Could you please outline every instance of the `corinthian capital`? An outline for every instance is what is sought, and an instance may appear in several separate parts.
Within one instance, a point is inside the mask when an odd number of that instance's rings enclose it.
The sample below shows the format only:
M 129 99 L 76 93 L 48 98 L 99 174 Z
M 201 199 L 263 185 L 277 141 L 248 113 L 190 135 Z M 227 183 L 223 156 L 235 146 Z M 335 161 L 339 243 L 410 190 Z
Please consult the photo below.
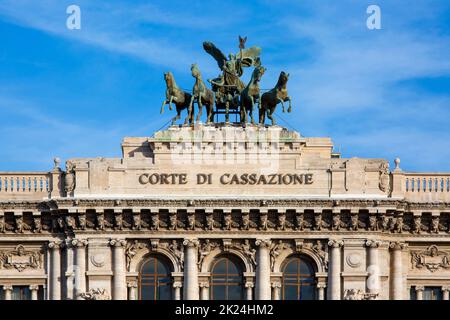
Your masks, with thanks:
M 62 242 L 57 240 L 58 241 L 50 241 L 48 244 L 48 248 L 56 250 L 62 247 L 63 247 L 63 243 Z
M 328 241 L 328 246 L 332 247 L 333 248 L 339 248 L 343 246 L 344 244 L 345 243 L 341 240 L 332 239 Z
M 73 239 L 71 242 L 72 246 L 77 247 L 83 247 L 87 246 L 88 242 L 87 240 L 83 239 Z
M 367 240 L 365 243 L 366 246 L 370 248 L 378 248 L 381 244 L 381 242 L 380 241 L 372 240 Z
M 184 239 L 183 244 L 185 246 L 189 247 L 193 247 L 197 248 L 199 244 L 199 243 L 198 239 Z
M 407 248 L 409 246 L 406 243 L 397 241 L 392 241 L 394 242 L 390 242 L 389 247 L 390 248 L 394 250 L 402 250 Z
M 122 239 L 111 239 L 109 242 L 110 245 L 114 247 L 122 247 L 126 245 L 126 241 Z
M 262 248 L 270 248 L 272 242 L 270 241 L 272 240 L 266 239 L 258 239 L 255 241 L 255 245 Z

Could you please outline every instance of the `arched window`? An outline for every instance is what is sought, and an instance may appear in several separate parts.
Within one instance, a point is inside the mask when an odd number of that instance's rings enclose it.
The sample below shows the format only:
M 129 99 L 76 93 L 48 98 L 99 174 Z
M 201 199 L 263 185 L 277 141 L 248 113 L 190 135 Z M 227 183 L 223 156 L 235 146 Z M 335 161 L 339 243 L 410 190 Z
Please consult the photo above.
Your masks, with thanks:
M 214 261 L 211 269 L 210 292 L 210 300 L 244 300 L 243 271 L 242 264 L 234 256 L 223 256 Z
M 172 284 L 170 262 L 165 257 L 158 255 L 154 256 L 150 256 L 144 263 L 141 268 L 139 276 L 139 300 L 172 300 Z
M 283 273 L 282 292 L 282 300 L 316 300 L 316 289 L 315 270 L 313 261 L 309 258 L 301 255 L 299 256 L 293 256 L 288 258 L 282 269 Z

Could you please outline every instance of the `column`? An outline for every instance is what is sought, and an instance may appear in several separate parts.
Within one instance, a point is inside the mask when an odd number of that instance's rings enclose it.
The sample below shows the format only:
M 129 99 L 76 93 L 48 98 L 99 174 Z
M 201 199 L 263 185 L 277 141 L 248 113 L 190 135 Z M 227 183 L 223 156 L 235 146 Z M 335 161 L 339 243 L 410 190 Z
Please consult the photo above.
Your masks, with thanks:
M 30 285 L 29 287 L 31 294 L 31 300 L 38 300 L 38 294 L 39 286 L 37 285 Z
M 13 286 L 11 285 L 5 285 L 3 286 L 4 294 L 4 299 L 7 300 L 12 300 L 12 294 Z
M 391 258 L 392 260 L 391 266 L 392 278 L 392 284 L 391 282 L 392 287 L 391 291 L 393 300 L 403 300 L 404 298 L 403 278 L 402 257 L 402 250 L 408 246 L 404 243 L 398 242 L 391 242 L 389 246 L 392 252 Z
M 329 270 L 328 281 L 328 300 L 341 300 L 341 274 L 340 276 L 341 268 L 341 248 L 343 245 L 343 240 L 330 240 L 328 243 L 331 249 L 330 259 L 331 259 Z
M 83 300 L 80 295 L 87 291 L 86 284 L 86 247 L 88 243 L 87 240 L 74 239 L 71 243 L 75 249 L 75 263 L 74 267 L 75 285 L 75 299 L 79 300 Z
M 273 300 L 281 300 L 281 283 L 278 281 L 274 281 L 276 282 L 272 282 L 271 286 L 273 291 Z
M 366 244 L 368 248 L 368 266 L 369 264 L 368 270 L 369 276 L 367 280 L 367 288 L 369 291 L 369 293 L 375 294 L 379 294 L 380 284 L 380 273 L 379 258 L 378 249 L 381 243 L 380 241 L 368 240 L 367 239 Z
M 62 244 L 60 241 L 53 241 L 48 244 L 48 248 L 50 249 L 50 253 L 51 257 L 50 258 L 51 262 L 50 269 L 50 300 L 61 300 L 61 284 L 60 280 L 61 276 L 61 265 L 60 248 Z
M 257 256 L 256 279 L 256 300 L 271 300 L 271 287 L 270 278 L 271 274 L 270 265 L 270 249 L 271 241 L 267 239 L 258 239 L 255 243 L 258 247 Z
M 318 283 L 317 286 L 318 300 L 325 300 L 325 292 L 326 284 L 324 283 Z
M 67 300 L 72 300 L 77 298 L 74 295 L 76 286 L 75 285 L 74 276 L 75 278 L 75 255 L 72 243 L 72 239 L 66 239 L 64 243 L 66 252 L 65 257 L 64 271 L 65 279 L 65 294 L 64 298 Z
M 137 288 L 137 282 L 135 281 L 131 281 L 127 283 L 128 291 L 128 300 L 137 300 L 136 290 Z
M 252 300 L 253 298 L 253 293 L 254 283 L 250 281 L 248 281 L 245 283 L 246 293 L 246 300 Z
M 200 292 L 201 300 L 209 300 L 209 282 L 205 281 L 200 283 Z
M 184 275 L 184 300 L 199 300 L 199 294 L 198 271 L 198 267 L 197 263 L 198 257 L 198 249 L 199 241 L 196 239 L 185 239 L 183 243 L 185 247 Z
M 182 282 L 178 281 L 176 281 L 173 283 L 174 293 L 174 300 L 181 300 L 181 294 Z
M 113 248 L 113 291 L 113 300 L 127 300 L 126 272 L 125 257 L 124 248 L 126 244 L 126 241 L 122 239 L 112 239 L 109 243 Z
M 416 293 L 416 300 L 423 300 L 423 298 L 424 286 L 417 286 L 415 287 Z
M 449 296 L 450 286 L 442 286 L 442 290 L 443 300 L 449 300 Z

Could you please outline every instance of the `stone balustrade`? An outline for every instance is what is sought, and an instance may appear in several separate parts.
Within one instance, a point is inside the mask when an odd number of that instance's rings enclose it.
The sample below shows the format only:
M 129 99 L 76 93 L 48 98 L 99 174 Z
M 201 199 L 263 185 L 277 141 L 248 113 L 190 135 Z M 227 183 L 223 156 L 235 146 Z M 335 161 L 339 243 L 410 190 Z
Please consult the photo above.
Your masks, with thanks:
M 36 197 L 37 198 L 48 197 L 51 190 L 51 174 L 44 172 L 0 172 L 0 199 L 7 199 Z

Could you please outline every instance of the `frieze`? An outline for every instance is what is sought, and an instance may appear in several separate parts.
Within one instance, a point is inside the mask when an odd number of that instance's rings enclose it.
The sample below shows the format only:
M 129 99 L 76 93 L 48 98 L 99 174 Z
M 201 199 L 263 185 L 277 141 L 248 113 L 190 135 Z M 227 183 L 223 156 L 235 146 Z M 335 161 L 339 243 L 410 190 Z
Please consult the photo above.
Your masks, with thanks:
M 29 268 L 34 269 L 38 269 L 42 268 L 42 255 L 40 250 L 26 250 L 23 245 L 19 245 L 13 250 L 0 252 L 0 269 L 15 269 L 20 272 L 24 270 Z
M 432 272 L 435 272 L 441 269 L 450 269 L 449 257 L 449 253 L 445 251 L 439 250 L 436 245 L 430 245 L 426 250 L 422 251 L 412 251 L 411 254 L 413 268 L 421 269 L 425 268 Z

